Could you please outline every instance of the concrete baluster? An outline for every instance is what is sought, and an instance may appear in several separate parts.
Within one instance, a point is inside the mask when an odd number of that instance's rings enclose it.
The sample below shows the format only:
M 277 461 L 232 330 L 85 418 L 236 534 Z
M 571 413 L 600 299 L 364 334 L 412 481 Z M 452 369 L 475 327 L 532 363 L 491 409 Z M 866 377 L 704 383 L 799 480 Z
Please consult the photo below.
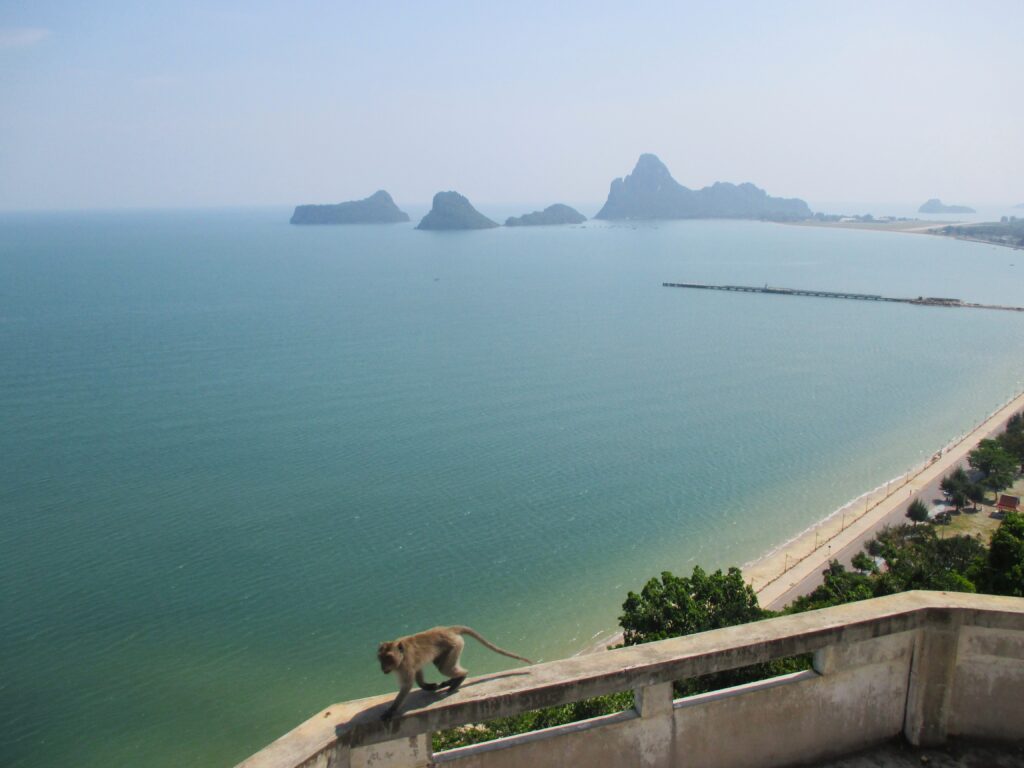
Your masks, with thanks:
M 904 736 L 912 745 L 926 747 L 942 745 L 946 742 L 951 697 L 957 660 L 958 644 L 962 620 L 958 613 L 947 612 L 943 613 L 935 612 L 929 619 L 926 626 L 918 630 L 914 648 L 904 724 Z
M 638 764 L 644 768 L 668 768 L 672 765 L 674 728 L 673 686 L 671 682 L 635 689 L 636 710 L 640 714 L 642 723 L 638 739 Z

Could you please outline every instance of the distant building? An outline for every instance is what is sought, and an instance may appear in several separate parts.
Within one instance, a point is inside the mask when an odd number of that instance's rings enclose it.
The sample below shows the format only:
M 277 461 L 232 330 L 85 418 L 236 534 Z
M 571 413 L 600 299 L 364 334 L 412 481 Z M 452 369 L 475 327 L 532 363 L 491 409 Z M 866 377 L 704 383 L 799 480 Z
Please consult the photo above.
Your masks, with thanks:
M 1016 496 L 1001 494 L 996 507 L 998 511 L 1009 512 L 1017 512 L 1020 508 L 1020 498 Z

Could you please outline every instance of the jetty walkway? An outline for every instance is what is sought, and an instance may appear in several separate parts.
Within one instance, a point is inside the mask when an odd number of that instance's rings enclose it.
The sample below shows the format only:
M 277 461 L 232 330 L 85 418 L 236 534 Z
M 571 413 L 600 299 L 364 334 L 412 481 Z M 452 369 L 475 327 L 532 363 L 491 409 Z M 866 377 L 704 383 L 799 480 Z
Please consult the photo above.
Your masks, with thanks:
M 870 294 L 799 289 L 764 286 L 715 285 L 695 283 L 685 283 L 663 282 L 664 287 L 755 293 L 868 301 L 889 302 L 928 306 L 983 309 L 1024 312 L 1024 307 L 966 302 L 956 298 L 934 297 L 901 298 Z

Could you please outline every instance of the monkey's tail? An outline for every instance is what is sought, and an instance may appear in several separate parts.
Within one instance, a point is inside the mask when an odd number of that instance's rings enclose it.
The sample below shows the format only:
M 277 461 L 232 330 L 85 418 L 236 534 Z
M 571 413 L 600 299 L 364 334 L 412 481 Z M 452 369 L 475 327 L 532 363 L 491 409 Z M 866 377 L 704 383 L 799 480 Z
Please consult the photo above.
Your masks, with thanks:
M 533 664 L 531 660 L 498 647 L 488 641 L 476 631 L 467 626 L 453 626 L 449 629 L 458 634 L 471 636 L 487 648 L 499 654 L 522 661 L 528 664 Z

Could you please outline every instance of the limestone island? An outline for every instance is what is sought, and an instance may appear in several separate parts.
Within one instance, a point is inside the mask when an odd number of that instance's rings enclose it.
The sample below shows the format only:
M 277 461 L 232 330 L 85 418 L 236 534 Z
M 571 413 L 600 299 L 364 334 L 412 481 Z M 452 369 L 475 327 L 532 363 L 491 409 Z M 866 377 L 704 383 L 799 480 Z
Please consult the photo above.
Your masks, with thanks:
M 947 213 L 955 214 L 964 213 L 976 213 L 975 209 L 967 206 L 959 205 L 947 205 L 942 203 L 940 199 L 934 198 L 922 204 L 918 210 L 919 213 L 928 213 L 932 214 Z
M 654 154 L 642 154 L 631 174 L 612 181 L 607 201 L 595 218 L 609 220 L 646 220 L 702 218 L 729 218 L 789 221 L 809 219 L 812 213 L 806 202 L 800 199 L 771 197 L 763 190 L 750 183 L 736 184 L 722 182 L 697 190 L 692 190 L 680 184 L 673 178 L 665 165 Z
M 536 211 L 517 217 L 509 217 L 504 224 L 509 227 L 522 226 L 542 226 L 572 224 L 577 224 L 587 221 L 586 217 L 571 207 L 563 204 L 554 204 L 541 211 Z
M 448 191 L 435 194 L 430 212 L 423 218 L 416 228 L 420 230 L 467 230 L 492 228 L 500 226 L 476 210 L 466 197 L 454 191 Z
M 380 190 L 366 199 L 346 202 L 330 205 L 300 205 L 296 207 L 289 223 L 298 225 L 319 224 L 397 223 L 409 221 L 409 216 L 398 208 L 391 197 L 386 191 Z

